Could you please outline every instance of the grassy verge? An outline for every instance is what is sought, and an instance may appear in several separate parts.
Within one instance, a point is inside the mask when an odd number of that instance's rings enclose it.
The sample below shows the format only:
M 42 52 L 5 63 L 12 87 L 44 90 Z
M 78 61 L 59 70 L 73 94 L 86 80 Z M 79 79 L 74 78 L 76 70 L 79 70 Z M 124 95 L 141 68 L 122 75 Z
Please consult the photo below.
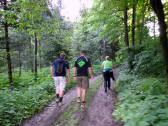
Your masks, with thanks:
M 77 116 L 78 111 L 79 113 L 79 108 L 77 103 L 75 102 L 77 101 L 72 101 L 72 102 L 65 112 L 61 115 L 57 121 L 57 122 L 54 123 L 53 126 L 78 126 L 79 124 L 80 119 Z M 87 96 L 87 106 L 89 106 L 95 94 L 99 88 L 102 82 L 102 78 L 101 77 L 99 78 L 94 82 L 93 83 L 92 85 L 91 83 Z

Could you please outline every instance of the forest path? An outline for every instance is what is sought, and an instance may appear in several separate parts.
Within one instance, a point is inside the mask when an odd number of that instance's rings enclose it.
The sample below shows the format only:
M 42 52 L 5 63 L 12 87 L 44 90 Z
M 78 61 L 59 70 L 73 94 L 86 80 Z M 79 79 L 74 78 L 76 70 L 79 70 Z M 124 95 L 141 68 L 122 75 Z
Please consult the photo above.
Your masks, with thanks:
M 87 103 L 88 101 L 87 107 L 88 109 L 85 114 L 81 112 L 76 102 L 74 101 L 71 102 L 71 103 L 64 113 L 60 115 L 58 119 L 56 121 L 52 126 L 120 126 L 124 125 L 122 123 L 115 120 L 112 116 L 112 112 L 113 112 L 115 108 L 116 98 L 117 100 L 116 94 L 113 87 L 114 87 L 112 82 L 112 90 L 107 93 L 107 95 L 104 91 L 104 88 L 102 78 L 98 81 L 95 84 L 91 85 L 89 91 L 88 90 Z M 116 78 L 118 75 L 118 71 L 116 68 L 114 71 Z M 82 119 L 81 117 L 82 114 Z
M 73 89 L 72 89 L 66 93 L 64 97 L 63 102 L 64 103 L 63 106 L 59 107 L 56 104 L 56 99 L 55 99 L 46 107 L 45 107 L 43 111 L 37 114 L 30 119 L 26 120 L 22 125 L 23 126 L 49 126 L 56 121 L 60 114 L 63 113 L 66 109 L 77 96 L 76 95 L 76 88 L 75 88 Z M 92 80 L 90 80 L 90 84 L 92 85 L 96 80 L 99 80 L 97 79 L 101 77 L 100 75 L 96 77 Z
M 104 91 L 104 87 L 102 84 L 99 89 L 95 96 L 93 101 L 89 107 L 86 115 L 84 119 L 80 121 L 79 126 L 122 126 L 122 123 L 119 122 L 115 120 L 112 116 L 112 114 L 115 108 L 116 98 L 116 93 L 112 90 L 110 91 L 106 94 Z

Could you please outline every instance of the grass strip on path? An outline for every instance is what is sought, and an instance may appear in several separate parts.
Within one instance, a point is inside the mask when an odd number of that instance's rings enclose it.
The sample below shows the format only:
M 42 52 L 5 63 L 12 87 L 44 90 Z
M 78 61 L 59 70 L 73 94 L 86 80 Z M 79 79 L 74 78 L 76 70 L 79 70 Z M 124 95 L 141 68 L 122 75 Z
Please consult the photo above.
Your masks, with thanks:
M 80 117 L 79 118 L 80 114 L 79 116 L 80 110 L 78 104 L 77 105 L 76 100 L 73 100 L 65 112 L 62 114 L 60 116 L 57 120 L 53 125 L 54 126 L 77 126 L 79 125 Z M 97 80 L 96 80 L 90 84 L 89 90 L 88 90 L 86 99 L 87 103 L 87 109 L 88 107 L 91 103 L 91 102 L 93 99 L 97 91 L 102 83 L 102 77 L 98 77 Z

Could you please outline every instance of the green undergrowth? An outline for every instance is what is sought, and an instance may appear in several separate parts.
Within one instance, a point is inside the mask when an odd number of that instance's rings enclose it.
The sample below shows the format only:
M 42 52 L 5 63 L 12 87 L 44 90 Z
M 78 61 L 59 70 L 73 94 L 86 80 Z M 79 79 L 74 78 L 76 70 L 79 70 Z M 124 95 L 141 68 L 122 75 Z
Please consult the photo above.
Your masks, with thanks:
M 168 124 L 168 90 L 167 84 L 165 78 L 161 78 L 160 76 L 157 77 L 152 75 L 144 76 L 143 77 L 138 75 L 128 73 L 126 70 L 128 68 L 124 67 L 126 68 L 121 68 L 120 74 L 117 83 L 116 90 L 118 93 L 119 102 L 117 103 L 117 107 L 114 113 L 113 114 L 118 120 L 122 120 L 124 122 L 124 126 L 167 126 Z
M 57 120 L 53 125 L 54 126 L 79 126 L 80 117 L 79 116 L 80 111 L 79 108 L 78 103 L 77 105 L 76 100 L 75 100 L 73 101 L 72 101 L 68 108 L 66 110 Z M 94 83 L 90 85 L 87 96 L 86 100 L 87 102 L 87 106 L 89 106 L 94 96 L 102 82 L 102 80 L 101 82 L 102 78 L 98 78 L 95 82 L 92 82 Z
M 50 68 L 46 67 L 48 68 L 42 68 L 42 69 L 38 71 L 37 81 L 35 81 L 34 77 L 34 73 L 33 73 L 29 71 L 25 72 L 24 70 L 21 75 L 20 77 L 18 73 L 19 72 L 14 72 L 13 75 L 13 79 L 14 83 L 13 84 L 15 89 L 21 89 L 26 88 L 33 85 L 37 85 L 43 83 L 45 81 L 50 81 L 52 80 L 51 75 Z M 1 73 L 0 76 L 1 76 L 0 81 L 0 89 L 5 89 L 9 87 L 8 80 L 8 78 L 7 73 Z
M 134 51 L 134 56 L 133 54 L 131 60 L 132 64 L 132 68 L 130 69 L 129 65 L 126 64 L 120 67 L 120 73 L 117 81 L 116 90 L 118 93 L 118 104 L 117 102 L 115 113 L 114 111 L 113 116 L 120 120 L 124 122 L 124 126 L 168 126 L 168 87 L 165 75 L 165 68 L 163 58 L 161 52 L 159 48 L 155 48 L 151 47 L 153 48 L 148 48 L 143 51 L 142 50 Z
M 94 65 L 93 66 L 93 67 L 95 75 L 97 75 L 101 73 L 101 69 L 102 69 L 100 64 L 96 64 Z
M 0 90 L 0 126 L 13 126 L 18 125 L 24 121 L 22 120 L 24 120 L 30 117 L 43 109 L 55 96 L 55 88 L 54 83 L 51 77 L 50 72 L 50 71 L 46 69 L 46 72 L 43 73 L 39 73 L 40 76 L 38 76 L 43 78 L 38 78 L 37 82 L 36 83 L 28 84 L 32 82 L 30 80 L 27 85 L 25 80 L 25 82 L 23 82 L 23 87 L 21 87 L 21 82 L 19 83 L 19 87 L 15 88 L 12 92 L 7 89 Z M 67 91 L 75 86 L 76 84 L 72 79 L 70 83 L 70 84 L 67 85 L 66 90 Z M 44 77 L 44 78 L 42 77 L 43 75 Z
M 35 81 L 34 77 L 34 73 L 33 73 L 29 71 L 25 72 L 24 70 L 21 75 L 20 77 L 18 72 L 14 72 L 13 75 L 13 79 L 14 83 L 13 84 L 15 89 L 19 89 L 19 90 L 24 88 L 28 88 L 29 86 L 36 85 L 40 84 L 46 81 L 46 82 L 51 81 L 52 81 L 51 75 L 51 71 L 49 67 L 45 67 L 47 68 L 42 68 L 42 69 L 38 71 L 37 81 Z M 4 73 L 0 73 L 0 90 L 9 88 L 9 85 L 7 73 L 6 72 Z M 101 71 L 101 69 L 99 64 L 95 65 L 93 65 L 93 67 L 95 75 L 99 74 Z M 71 68 L 71 79 L 73 76 L 73 68 Z
M 43 68 L 42 70 L 38 72 L 38 77 L 36 82 L 34 81 L 34 77 L 32 73 L 30 72 L 23 72 L 21 77 L 18 76 L 18 74 L 15 74 L 14 79 L 14 90 L 11 92 L 8 88 L 7 82 L 7 78 L 6 74 L 0 74 L 3 75 L 0 79 L 0 107 L 0 126 L 13 126 L 18 125 L 24 121 L 25 119 L 29 118 L 33 115 L 40 111 L 54 98 L 55 94 L 55 88 L 54 83 L 51 76 L 50 69 L 51 68 Z M 69 85 L 68 83 L 66 87 L 66 93 L 70 89 L 74 87 L 75 87 L 76 83 L 73 79 L 72 77 Z M 100 71 L 97 65 L 96 67 L 96 71 Z M 71 70 L 71 77 L 73 76 L 73 72 Z

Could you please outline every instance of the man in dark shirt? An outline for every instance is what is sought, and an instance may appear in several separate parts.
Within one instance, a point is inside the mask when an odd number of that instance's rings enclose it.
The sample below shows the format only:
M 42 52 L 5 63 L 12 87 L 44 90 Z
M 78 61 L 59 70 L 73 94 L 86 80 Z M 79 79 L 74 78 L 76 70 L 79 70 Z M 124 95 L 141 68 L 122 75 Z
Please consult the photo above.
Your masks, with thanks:
M 54 80 L 55 84 L 56 92 L 56 103 L 60 105 L 61 107 L 62 103 L 64 92 L 66 85 L 67 81 L 69 81 L 70 77 L 70 71 L 69 64 L 65 59 L 65 53 L 61 53 L 59 58 L 55 60 L 52 64 L 52 76 Z M 66 76 L 66 72 L 68 73 L 67 75 L 67 79 Z
M 77 94 L 78 98 L 77 102 L 81 104 L 82 109 L 85 110 L 86 106 L 85 108 L 86 102 L 86 93 L 89 86 L 89 75 L 90 73 L 90 77 L 93 78 L 93 72 L 92 65 L 90 60 L 86 55 L 85 57 L 86 51 L 82 51 L 81 50 L 80 55 L 75 62 L 74 67 L 74 78 L 77 82 L 78 86 L 77 87 Z

